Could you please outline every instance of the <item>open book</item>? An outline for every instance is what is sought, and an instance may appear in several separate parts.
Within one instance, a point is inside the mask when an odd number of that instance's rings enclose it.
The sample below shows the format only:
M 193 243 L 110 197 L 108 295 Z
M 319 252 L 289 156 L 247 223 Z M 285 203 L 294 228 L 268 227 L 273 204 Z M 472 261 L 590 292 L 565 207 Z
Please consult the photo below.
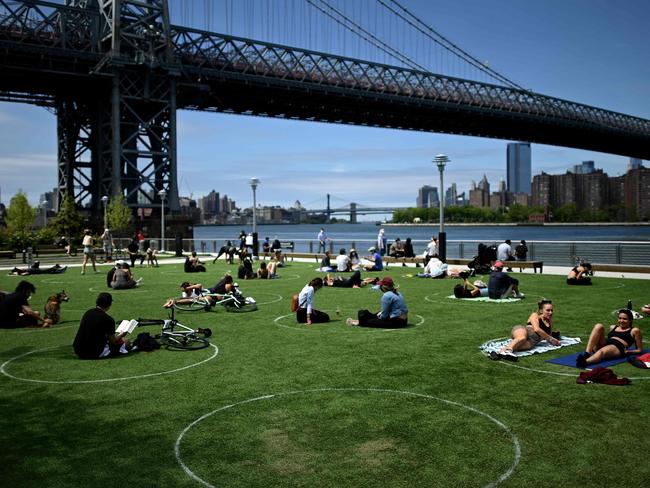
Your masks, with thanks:
M 122 320 L 116 329 L 116 333 L 120 333 L 124 332 L 131 333 L 136 328 L 138 324 L 138 320 Z

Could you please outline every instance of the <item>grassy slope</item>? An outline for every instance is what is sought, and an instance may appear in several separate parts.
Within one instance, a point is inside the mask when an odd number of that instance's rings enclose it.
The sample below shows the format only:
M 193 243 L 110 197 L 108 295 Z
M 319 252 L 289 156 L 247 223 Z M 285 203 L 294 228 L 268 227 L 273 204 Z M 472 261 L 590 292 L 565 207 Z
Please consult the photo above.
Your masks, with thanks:
M 572 376 L 543 374 L 484 359 L 477 348 L 483 341 L 508 335 L 512 325 L 525 322 L 540 296 L 554 299 L 557 325 L 565 335 L 586 338 L 595 321 L 614 321 L 610 313 L 631 298 L 636 305 L 649 300 L 650 281 L 596 278 L 593 288 L 567 288 L 560 276 L 519 275 L 527 299 L 510 305 L 447 300 L 454 282 L 404 277 L 412 269 L 394 268 L 390 272 L 407 298 L 412 322 L 422 324 L 397 332 L 346 327 L 344 319 L 360 308 L 377 309 L 380 294 L 369 290 L 321 290 L 316 296 L 317 307 L 333 314 L 338 305 L 342 315 L 329 324 L 308 327 L 296 324 L 292 316 L 273 320 L 289 313 L 289 297 L 314 275 L 313 264 L 294 263 L 282 270 L 280 280 L 241 282 L 241 290 L 261 302 L 259 312 L 232 315 L 223 311 L 178 314 L 181 321 L 193 326 L 212 327 L 219 353 L 215 360 L 173 374 L 98 383 L 37 383 L 0 376 L 0 402 L 5 413 L 0 422 L 0 446 L 4 455 L 0 476 L 4 486 L 201 486 L 186 475 L 174 458 L 174 443 L 185 426 L 204 414 L 250 399 L 273 393 L 298 392 L 241 404 L 214 413 L 189 431 L 181 443 L 182 460 L 199 476 L 215 486 L 468 486 L 483 486 L 495 480 L 512 465 L 514 452 L 510 435 L 486 417 L 437 398 L 473 407 L 501 421 L 517 436 L 521 445 L 521 462 L 502 486 L 631 486 L 650 479 L 648 463 L 634 463 L 635 452 L 648 449 L 642 428 L 650 420 L 647 405 L 650 381 L 634 381 L 630 388 L 574 384 L 578 370 L 543 363 L 553 353 L 523 359 L 518 365 Z M 96 293 L 105 289 L 104 274 L 80 276 L 77 268 L 63 275 L 30 277 L 39 289 L 31 302 L 40 308 L 48 295 L 64 287 L 72 300 L 63 306 L 63 323 L 50 330 L 0 330 L 0 361 L 35 351 L 6 365 L 8 373 L 23 378 L 53 381 L 107 379 L 168 371 L 209 358 L 214 349 L 191 352 L 156 351 L 111 361 L 81 362 L 73 357 L 70 346 L 81 314 L 94 304 Z M 114 318 L 166 317 L 161 305 L 187 276 L 177 264 L 155 269 L 136 268 L 136 275 L 145 277 L 141 289 L 114 292 Z M 222 263 L 208 266 L 208 273 L 192 276 L 209 286 L 230 267 Z M 625 364 L 614 367 L 620 375 L 650 378 L 649 374 Z M 13 289 L 19 278 L 0 276 L 0 289 Z M 415 393 L 436 398 L 366 390 L 382 389 Z M 556 355 L 577 351 L 577 345 Z

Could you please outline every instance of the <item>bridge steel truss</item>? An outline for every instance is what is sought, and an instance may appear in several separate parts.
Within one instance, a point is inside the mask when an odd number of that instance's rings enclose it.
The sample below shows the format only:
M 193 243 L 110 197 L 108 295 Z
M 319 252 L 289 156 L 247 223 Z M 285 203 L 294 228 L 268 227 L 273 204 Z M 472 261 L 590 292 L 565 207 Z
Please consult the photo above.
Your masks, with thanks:
M 0 99 L 47 106 L 57 113 L 59 150 L 59 192 L 73 194 L 79 203 L 89 200 L 94 210 L 99 212 L 101 196 L 123 194 L 131 207 L 159 204 L 158 190 L 166 190 L 171 209 L 178 209 L 176 153 L 176 112 L 178 108 L 489 137 L 573 147 L 650 159 L 650 121 L 644 119 L 513 88 L 477 82 L 171 25 L 168 18 L 167 0 L 67 0 L 65 5 L 39 0 L 0 0 Z

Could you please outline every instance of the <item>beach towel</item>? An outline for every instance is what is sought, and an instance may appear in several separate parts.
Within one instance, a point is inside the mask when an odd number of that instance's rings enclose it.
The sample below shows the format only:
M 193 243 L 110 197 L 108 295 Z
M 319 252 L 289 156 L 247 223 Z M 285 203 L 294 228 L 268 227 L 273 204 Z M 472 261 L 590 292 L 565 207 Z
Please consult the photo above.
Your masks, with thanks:
M 458 300 L 465 300 L 475 302 L 479 302 L 502 303 L 520 303 L 521 299 L 510 298 L 500 299 L 491 299 L 488 297 L 466 298 L 462 298 L 458 299 L 453 294 L 447 297 L 448 298 Z
M 571 338 L 562 336 L 560 340 L 560 346 L 554 346 L 544 340 L 538 343 L 533 349 L 522 351 L 516 351 L 513 353 L 517 356 L 527 356 L 546 352 L 556 350 L 560 348 L 577 344 L 581 342 L 580 338 Z M 480 346 L 480 350 L 486 355 L 493 351 L 497 352 L 504 346 L 509 343 L 511 339 L 496 339 L 486 342 Z
M 576 363 L 576 359 L 578 355 L 585 351 L 581 351 L 579 352 L 551 359 L 544 361 L 553 364 L 557 364 L 570 367 L 577 368 Z M 595 366 L 606 368 L 618 364 L 622 363 L 627 361 L 629 357 L 636 357 L 634 356 L 628 356 L 624 357 L 621 357 L 608 360 L 589 366 L 591 367 L 597 367 Z M 641 354 L 650 352 L 650 349 L 644 349 Z

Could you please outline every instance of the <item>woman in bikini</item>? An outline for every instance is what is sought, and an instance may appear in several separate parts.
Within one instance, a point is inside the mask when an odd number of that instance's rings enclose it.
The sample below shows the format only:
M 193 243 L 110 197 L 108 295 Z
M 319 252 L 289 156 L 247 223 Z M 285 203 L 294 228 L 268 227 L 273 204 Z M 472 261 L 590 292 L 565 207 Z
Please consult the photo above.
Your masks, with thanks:
M 543 299 L 538 302 L 538 310 L 530 315 L 526 326 L 518 325 L 513 327 L 511 333 L 512 340 L 498 352 L 492 351 L 489 358 L 496 360 L 503 359 L 514 361 L 518 359 L 514 351 L 530 350 L 543 340 L 545 340 L 550 344 L 556 346 L 560 345 L 560 340 L 552 335 L 553 319 L 554 310 L 552 300 Z M 556 332 L 557 338 L 560 332 Z
M 605 326 L 600 323 L 595 325 L 590 335 L 587 345 L 586 351 L 578 356 L 576 360 L 576 366 L 583 368 L 597 363 L 604 360 L 617 358 L 632 354 L 638 354 L 642 352 L 642 334 L 640 329 L 636 327 L 632 327 L 633 321 L 633 315 L 631 311 L 627 309 L 621 309 L 618 313 L 618 321 L 617 325 L 610 325 L 609 333 L 605 336 Z M 633 349 L 628 349 L 633 346 L 637 346 Z

